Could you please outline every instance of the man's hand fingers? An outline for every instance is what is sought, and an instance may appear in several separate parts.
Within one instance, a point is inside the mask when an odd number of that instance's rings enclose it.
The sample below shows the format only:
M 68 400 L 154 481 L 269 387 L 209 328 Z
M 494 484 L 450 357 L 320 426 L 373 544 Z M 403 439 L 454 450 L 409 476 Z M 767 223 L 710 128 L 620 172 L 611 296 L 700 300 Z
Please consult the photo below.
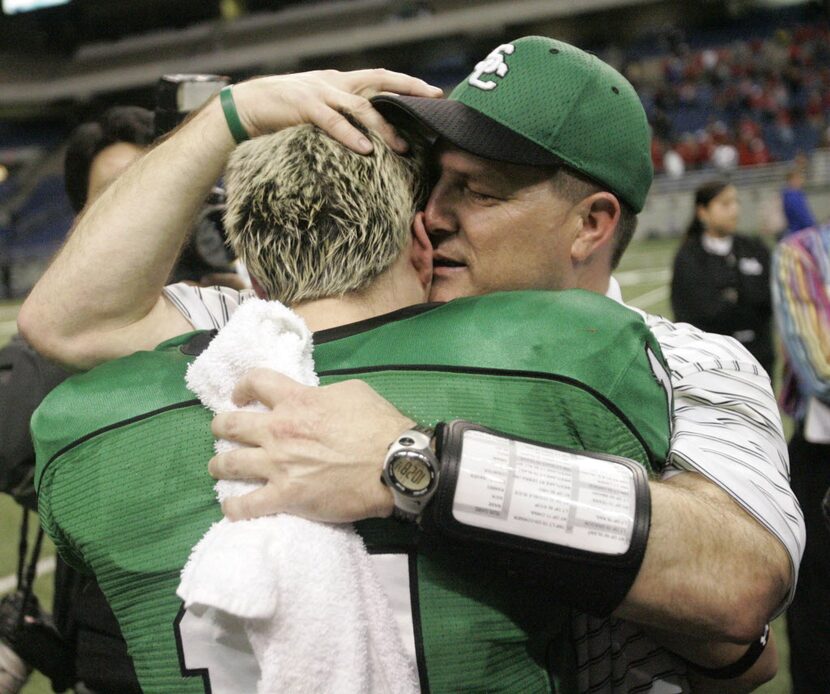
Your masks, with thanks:
M 216 479 L 233 480 L 241 480 L 250 479 L 267 480 L 274 468 L 263 448 L 258 448 L 239 448 L 216 455 L 209 461 L 208 468 L 210 475 Z
M 380 133 L 384 140 L 396 151 L 405 152 L 408 146 L 367 100 L 372 96 L 382 91 L 425 97 L 440 97 L 443 91 L 417 78 L 382 69 L 347 72 L 328 70 L 290 75 L 258 78 L 234 85 L 234 94 L 237 110 L 245 128 L 252 137 L 303 123 L 313 123 L 344 145 L 361 154 L 369 154 L 372 150 L 371 142 L 344 117 L 343 113 L 350 113 L 365 126 Z
M 361 91 L 366 97 L 382 91 L 393 92 L 398 94 L 425 97 L 439 97 L 443 96 L 443 90 L 438 87 L 429 84 L 423 80 L 406 74 L 380 68 L 376 69 L 359 71 L 354 74 L 358 80 L 364 82 L 364 87 Z
M 215 416 L 211 425 L 212 432 L 216 438 L 224 439 L 249 446 L 262 446 L 267 443 L 269 428 L 268 413 L 260 412 L 236 411 L 221 413 Z
M 321 105 L 311 117 L 311 121 L 333 138 L 360 154 L 367 154 L 371 152 L 373 147 L 370 141 L 360 130 L 350 123 L 341 111 L 355 112 L 355 110 L 365 109 L 364 104 L 368 104 L 364 98 L 341 93 L 338 105 Z
M 270 408 L 287 398 L 302 391 L 308 387 L 272 369 L 258 368 L 249 371 L 240 379 L 234 389 L 232 396 L 233 402 L 240 407 L 252 402 L 258 402 Z
M 261 488 L 242 496 L 227 498 L 222 503 L 222 511 L 229 520 L 234 521 L 275 514 L 282 511 L 279 495 L 275 487 L 267 485 Z
M 365 98 L 363 102 L 355 102 L 348 106 L 348 111 L 368 128 L 377 132 L 394 151 L 405 153 L 408 149 L 408 144 L 371 104 L 368 99 L 381 92 L 388 92 L 405 95 L 436 98 L 444 95 L 442 90 L 429 84 L 422 80 L 405 74 L 382 69 L 353 72 L 355 83 L 351 90 Z
M 367 99 L 360 97 L 355 97 L 351 102 L 352 106 L 348 109 L 350 114 L 368 129 L 374 131 L 395 151 L 402 154 L 408 151 L 409 146 L 406 140 L 400 137 L 394 127 L 386 121 Z
M 332 103 L 319 109 L 312 118 L 314 123 L 332 137 L 359 154 L 369 154 L 373 148 L 370 140 L 343 115 L 346 111 L 368 129 L 376 132 L 395 151 L 402 153 L 408 151 L 408 143 L 398 135 L 396 131 L 374 108 L 368 100 L 363 97 L 338 91 L 332 98 Z

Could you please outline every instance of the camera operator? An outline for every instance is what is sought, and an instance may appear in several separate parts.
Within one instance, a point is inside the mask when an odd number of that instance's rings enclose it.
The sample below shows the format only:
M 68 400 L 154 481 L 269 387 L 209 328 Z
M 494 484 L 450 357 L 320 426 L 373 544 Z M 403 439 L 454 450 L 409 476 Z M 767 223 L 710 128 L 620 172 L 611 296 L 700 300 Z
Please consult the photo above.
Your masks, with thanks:
M 181 252 L 168 280 L 170 284 L 182 282 L 203 286 L 223 285 L 239 290 L 251 288 L 246 271 L 232 259 L 226 242 L 222 219 L 225 203 L 224 189 L 218 185 L 213 187 L 195 223 L 189 238 Z M 156 90 L 155 131 L 157 137 L 164 136 L 180 124 L 188 114 L 198 108 L 230 81 L 226 76 L 206 74 L 171 74 L 160 77 Z
M 27 582 L 21 558 L 19 590 L 0 603 L 0 694 L 14 694 L 23 686 L 33 666 L 50 678 L 56 692 L 74 685 L 77 692 L 132 694 L 140 691 L 129 655 L 117 622 L 95 581 L 78 573 L 57 557 L 54 593 L 53 617 L 41 612 Z M 155 113 L 139 107 L 112 107 L 95 120 L 81 124 L 71 134 L 65 158 L 65 186 L 71 204 L 77 215 L 160 136 L 177 125 L 194 108 L 220 88 L 227 80 L 208 75 L 178 75 L 161 78 L 157 93 L 158 105 Z M 69 374 L 40 356 L 18 335 L 0 351 L 0 366 L 4 377 L 0 384 L 0 491 L 6 492 L 27 509 L 37 510 L 33 486 L 34 454 L 29 432 L 29 419 L 41 400 Z M 219 284 L 239 289 L 248 287 L 246 279 L 235 271 L 225 245 L 221 220 L 224 207 L 224 191 L 216 186 L 206 202 L 190 238 L 170 276 L 170 281 L 204 286 Z M 19 630 L 24 619 L 27 625 L 42 622 L 50 640 L 46 644 L 30 631 Z M 30 562 L 34 568 L 39 544 Z
M 0 606 L 0 693 L 11 694 L 21 690 L 33 666 L 50 678 L 54 691 L 64 691 L 72 685 L 79 691 L 131 693 L 140 691 L 119 627 L 101 591 L 93 580 L 79 574 L 57 557 L 54 590 L 53 618 L 41 611 L 30 589 L 39 548 L 37 542 L 30 561 L 30 572 L 23 571 L 25 551 L 21 551 L 18 591 L 6 597 Z M 37 503 L 32 482 L 35 458 L 29 431 L 29 420 L 42 399 L 69 374 L 36 353 L 22 338 L 16 336 L 0 352 L 0 363 L 4 376 L 0 386 L 0 490 L 9 494 L 26 509 L 36 510 Z M 150 145 L 154 138 L 153 112 L 137 107 L 112 107 L 97 119 L 78 126 L 70 137 L 64 165 L 66 193 L 77 214 Z

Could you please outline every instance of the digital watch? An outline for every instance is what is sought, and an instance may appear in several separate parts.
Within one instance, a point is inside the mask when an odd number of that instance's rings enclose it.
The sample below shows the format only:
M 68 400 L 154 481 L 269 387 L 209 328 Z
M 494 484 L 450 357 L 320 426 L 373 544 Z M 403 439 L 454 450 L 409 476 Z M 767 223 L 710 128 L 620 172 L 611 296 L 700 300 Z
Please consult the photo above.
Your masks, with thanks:
M 439 477 L 439 465 L 438 460 L 431 446 L 433 432 L 426 428 L 417 426 L 403 432 L 390 445 L 383 465 L 382 480 L 392 491 L 394 503 L 393 516 L 401 520 L 412 522 L 417 520 L 437 489 Z

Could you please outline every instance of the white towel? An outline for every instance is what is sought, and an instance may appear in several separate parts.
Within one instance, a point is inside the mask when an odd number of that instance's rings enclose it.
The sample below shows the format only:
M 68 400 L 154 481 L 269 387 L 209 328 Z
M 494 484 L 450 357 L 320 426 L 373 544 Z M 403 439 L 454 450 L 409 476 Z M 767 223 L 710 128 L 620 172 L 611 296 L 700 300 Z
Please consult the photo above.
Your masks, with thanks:
M 394 692 L 402 694 L 419 691 L 413 665 L 405 655 L 388 600 L 379 583 L 362 541 L 351 525 L 318 523 L 283 514 L 233 523 L 224 519 L 214 524 L 195 547 L 182 573 L 178 593 L 187 608 L 212 608 L 240 619 L 260 668 L 257 693 L 295 692 L 336 693 Z M 249 370 L 260 366 L 274 369 L 310 386 L 319 384 L 313 366 L 311 334 L 299 316 L 277 302 L 248 300 L 187 370 L 187 385 L 214 413 L 237 409 L 230 398 L 235 384 Z M 258 482 L 218 481 L 215 487 L 219 499 L 244 494 L 260 486 Z M 229 450 L 237 445 L 224 439 L 216 442 L 217 453 Z M 259 403 L 242 408 L 248 410 L 265 410 Z

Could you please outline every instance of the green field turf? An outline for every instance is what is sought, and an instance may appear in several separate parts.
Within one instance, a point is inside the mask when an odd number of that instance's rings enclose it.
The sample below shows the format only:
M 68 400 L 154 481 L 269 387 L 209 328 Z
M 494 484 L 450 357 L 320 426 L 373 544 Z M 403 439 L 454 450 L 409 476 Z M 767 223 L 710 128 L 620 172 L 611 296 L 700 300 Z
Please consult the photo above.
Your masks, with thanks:
M 636 243 L 628 250 L 616 274 L 620 282 L 625 300 L 631 304 L 649 312 L 671 317 L 668 289 L 671 261 L 678 243 L 676 239 L 661 239 Z M 0 494 L 0 580 L 14 573 L 16 564 L 18 530 L 21 512 L 8 497 Z M 771 682 L 756 691 L 764 694 L 789 694 L 790 688 L 787 660 L 788 651 L 783 618 L 773 624 L 781 662 L 778 676 Z M 15 331 L 14 320 L 20 302 L 0 302 L 0 345 L 4 344 Z M 47 694 L 52 691 L 47 680 L 36 673 L 23 690 L 23 694 Z M 40 576 L 36 585 L 37 593 L 44 605 L 50 605 L 52 593 L 51 574 Z M 43 556 L 50 556 L 54 551 L 50 543 L 44 546 Z

